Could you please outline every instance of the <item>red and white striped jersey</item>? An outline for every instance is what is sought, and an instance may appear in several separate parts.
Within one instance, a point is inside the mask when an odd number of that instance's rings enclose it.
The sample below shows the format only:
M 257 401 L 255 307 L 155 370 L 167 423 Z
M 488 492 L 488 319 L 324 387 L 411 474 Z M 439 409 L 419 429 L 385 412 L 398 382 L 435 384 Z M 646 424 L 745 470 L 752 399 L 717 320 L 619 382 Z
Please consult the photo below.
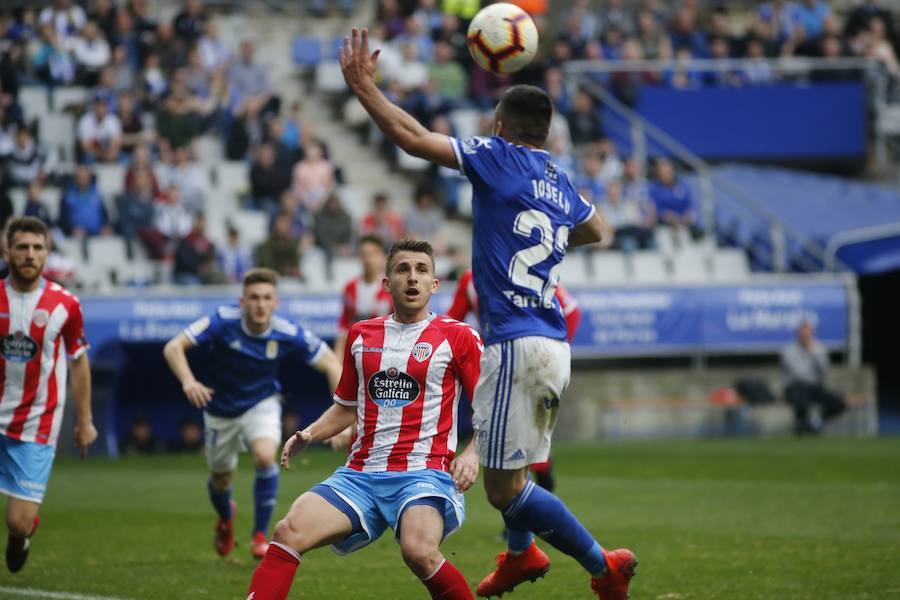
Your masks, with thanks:
M 384 289 L 381 278 L 371 283 L 366 283 L 361 275 L 348 282 L 345 287 L 342 298 L 342 309 L 338 324 L 338 333 L 347 334 L 352 324 L 363 320 L 392 314 L 393 308 L 392 299 L 389 292 Z
M 339 404 L 357 407 L 357 435 L 346 464 L 350 468 L 364 472 L 411 471 L 429 468 L 446 471 L 455 454 L 457 443 L 457 414 L 460 395 L 464 389 L 468 398 L 474 397 L 483 346 L 479 334 L 467 324 L 449 318 L 432 315 L 429 319 L 409 324 L 398 323 L 391 317 L 383 317 L 359 322 L 351 326 L 344 355 L 344 368 L 334 399 Z
M 0 281 L 0 433 L 16 440 L 55 445 L 61 424 L 66 395 L 67 361 L 64 356 L 60 361 L 61 351 L 73 359 L 84 353 L 88 346 L 84 334 L 82 309 L 77 298 L 58 284 L 43 279 L 40 288 L 32 292 L 21 293 L 11 288 L 7 280 Z
M 451 307 L 447 310 L 447 316 L 462 321 L 471 312 L 478 317 L 478 298 L 474 283 L 473 273 L 470 268 L 460 277 Z M 559 302 L 567 327 L 567 339 L 571 344 L 581 318 L 581 313 L 576 300 L 562 284 L 558 284 L 555 292 L 555 296 Z

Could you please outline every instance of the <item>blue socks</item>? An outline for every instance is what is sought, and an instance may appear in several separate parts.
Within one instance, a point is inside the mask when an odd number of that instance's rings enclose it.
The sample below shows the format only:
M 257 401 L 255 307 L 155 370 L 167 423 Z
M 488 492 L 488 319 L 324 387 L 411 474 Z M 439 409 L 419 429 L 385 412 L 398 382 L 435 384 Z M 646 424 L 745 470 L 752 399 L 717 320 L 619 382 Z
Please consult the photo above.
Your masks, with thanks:
M 528 481 L 522 491 L 502 513 L 508 530 L 509 549 L 514 552 L 519 552 L 527 548 L 532 538 L 530 532 L 534 532 L 560 551 L 573 557 L 592 575 L 601 575 L 605 568 L 605 561 L 601 548 L 591 535 L 576 519 L 561 500 L 532 481 Z
M 278 465 L 273 465 L 269 467 L 256 470 L 256 476 L 254 484 L 254 527 L 253 532 L 259 532 L 268 533 L 268 529 L 275 507 L 278 489 Z
M 209 479 L 207 485 L 210 500 L 215 510 L 221 519 L 228 520 L 232 517 L 231 502 L 231 486 L 223 491 L 215 491 L 212 485 L 212 479 Z

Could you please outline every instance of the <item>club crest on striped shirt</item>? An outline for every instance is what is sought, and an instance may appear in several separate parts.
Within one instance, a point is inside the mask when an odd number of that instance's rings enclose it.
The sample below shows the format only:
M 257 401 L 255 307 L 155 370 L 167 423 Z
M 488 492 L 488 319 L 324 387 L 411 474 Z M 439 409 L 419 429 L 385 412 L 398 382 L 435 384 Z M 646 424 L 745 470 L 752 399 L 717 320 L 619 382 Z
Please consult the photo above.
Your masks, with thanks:
M 49 312 L 44 309 L 38 309 L 33 312 L 32 320 L 35 326 L 39 328 L 45 327 L 49 320 Z
M 432 354 L 433 348 L 431 344 L 427 342 L 420 342 L 414 346 L 412 351 L 412 355 L 419 363 L 423 362 L 429 358 Z

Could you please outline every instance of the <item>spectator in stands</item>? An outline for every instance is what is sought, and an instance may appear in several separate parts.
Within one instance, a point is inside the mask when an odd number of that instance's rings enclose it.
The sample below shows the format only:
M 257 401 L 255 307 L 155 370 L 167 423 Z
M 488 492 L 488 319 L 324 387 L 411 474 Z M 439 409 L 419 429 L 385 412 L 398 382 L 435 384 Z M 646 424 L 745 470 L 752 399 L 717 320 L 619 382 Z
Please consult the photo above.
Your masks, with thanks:
M 893 77 L 900 77 L 900 63 L 893 47 L 887 37 L 886 30 L 886 25 L 883 18 L 876 16 L 870 19 L 867 42 L 865 46 L 865 56 L 879 62 Z
M 388 195 L 383 192 L 377 192 L 373 197 L 373 206 L 371 211 L 362 218 L 360 230 L 361 235 L 375 235 L 381 238 L 388 247 L 396 241 L 402 239 L 405 235 L 403 219 L 391 209 Z
M 34 179 L 28 185 L 27 189 L 26 202 L 23 215 L 41 219 L 49 228 L 53 226 L 52 218 L 48 209 L 42 198 L 43 186 L 39 179 Z
M 443 19 L 443 14 L 438 4 L 437 0 L 419 0 L 418 5 L 413 14 L 413 16 L 417 21 L 421 30 L 434 39 L 440 30 Z
M 337 194 L 332 192 L 325 201 L 321 209 L 314 216 L 313 228 L 316 245 L 325 251 L 326 255 L 330 257 L 337 256 L 347 257 L 353 255 L 354 251 L 353 247 L 354 233 L 353 220 L 343 207 Z
M 603 132 L 600 115 L 596 109 L 593 97 L 587 91 L 581 90 L 575 96 L 572 112 L 568 116 L 568 122 L 572 142 L 576 145 L 589 144 L 601 139 Z
M 436 116 L 448 114 L 454 106 L 441 92 L 436 82 L 432 79 L 428 79 L 424 88 L 410 95 L 407 101 L 402 104 L 404 109 L 420 122 L 425 123 L 431 122 Z
M 75 78 L 75 63 L 68 50 L 60 41 L 55 29 L 50 23 L 40 25 L 40 40 L 31 54 L 31 61 L 38 78 L 49 86 L 71 84 Z
M 133 190 L 135 177 L 138 171 L 146 171 L 151 179 L 154 198 L 160 195 L 161 190 L 155 174 L 151 160 L 151 152 L 148 144 L 141 144 L 136 146 L 131 157 L 131 161 L 125 173 L 123 189 L 126 193 Z
M 205 32 L 197 44 L 197 48 L 200 54 L 205 69 L 209 72 L 226 68 L 230 60 L 230 52 L 227 47 L 219 38 L 218 33 L 218 29 L 214 21 L 210 20 L 205 25 Z
M 335 167 L 326 157 L 322 143 L 317 140 L 310 140 L 304 146 L 304 158 L 295 165 L 292 176 L 291 187 L 292 192 L 310 212 L 315 213 L 319 208 L 324 200 L 335 187 Z
M 418 48 L 413 42 L 407 42 L 401 46 L 402 60 L 399 69 L 394 75 L 394 77 L 405 91 L 415 91 L 423 88 L 427 82 L 429 77 L 428 69 L 420 57 Z
M 676 11 L 673 21 L 670 26 L 669 34 L 672 48 L 689 48 L 694 58 L 707 58 L 709 53 L 705 34 L 698 28 L 695 9 L 688 6 L 683 6 Z
M 241 239 L 239 230 L 229 223 L 227 230 L 227 236 L 225 248 L 220 249 L 218 258 L 221 271 L 229 283 L 237 283 L 241 282 L 245 272 L 254 266 L 251 254 Z
M 656 165 L 656 181 L 650 188 L 650 194 L 659 224 L 671 227 L 678 231 L 684 231 L 696 236 L 700 233 L 695 222 L 694 207 L 691 189 L 677 177 L 672 162 L 665 158 L 658 158 Z
M 205 195 L 208 184 L 206 172 L 201 164 L 193 159 L 191 148 L 186 146 L 180 146 L 175 149 L 172 163 L 166 165 L 163 178 L 165 187 L 177 187 L 180 191 L 181 203 L 186 210 L 192 214 L 197 214 L 203 211 L 205 203 Z
M 433 165 L 433 181 L 437 188 L 438 194 L 441 199 L 445 213 L 451 217 L 456 217 L 459 212 L 460 189 L 467 179 L 460 174 L 459 170 L 439 165 Z M 438 116 L 432 122 L 429 130 L 449 136 L 454 136 L 452 124 L 446 116 Z
M 479 109 L 492 111 L 505 90 L 509 88 L 513 82 L 513 78 L 507 74 L 502 75 L 492 73 L 484 69 L 473 67 L 470 71 L 470 99 L 475 105 Z
M 784 378 L 784 392 L 786 401 L 794 409 L 796 433 L 818 433 L 821 429 L 823 422 L 839 415 L 846 409 L 845 401 L 836 393 L 825 386 L 829 368 L 829 361 L 826 349 L 815 337 L 812 323 L 804 320 L 798 328 L 796 340 L 783 347 L 781 354 L 781 362 Z
M 327 10 L 328 0 L 309 0 L 307 12 L 312 16 L 320 18 L 327 16 Z M 331 3 L 336 4 L 342 17 L 349 18 L 354 12 L 356 4 L 356 0 L 336 0 Z
M 266 130 L 265 143 L 270 144 L 273 150 L 275 163 L 285 174 L 287 181 L 286 188 L 290 186 L 293 168 L 294 166 L 301 158 L 299 149 L 295 146 L 290 146 L 284 141 L 285 135 L 285 120 L 277 116 L 272 116 L 268 121 L 266 125 Z
M 179 438 L 169 448 L 169 452 L 180 453 L 186 453 L 201 454 L 205 448 L 203 436 L 203 430 L 200 424 L 196 420 L 185 417 L 180 420 L 179 425 Z
M 7 160 L 15 148 L 16 133 L 18 128 L 18 121 L 9 113 L 12 111 L 0 102 L 0 162 Z
M 133 245 L 137 239 L 142 239 L 142 231 L 155 227 L 156 203 L 159 194 L 154 188 L 154 182 L 152 178 L 152 171 L 147 166 L 132 172 L 132 184 L 128 190 L 117 198 L 118 230 L 125 240 L 129 257 L 134 257 L 134 250 Z M 153 238 L 154 234 L 150 231 L 150 237 Z M 152 249 L 148 248 L 153 255 Z
M 34 181 L 43 182 L 51 175 L 53 166 L 45 149 L 37 143 L 30 129 L 24 126 L 19 126 L 15 135 L 15 144 L 7 159 L 8 179 L 8 184 L 13 187 L 25 187 Z
M 434 52 L 434 43 L 431 36 L 430 31 L 424 30 L 416 16 L 411 15 L 404 18 L 404 31 L 395 37 L 393 42 L 402 46 L 409 44 L 413 45 L 415 49 L 415 56 L 424 63 L 431 62 Z
M 680 89 L 694 89 L 702 87 L 703 83 L 703 73 L 690 66 L 693 57 L 689 48 L 682 47 L 675 50 L 675 64 L 674 68 L 668 70 L 663 73 L 663 79 L 669 86 Z
M 63 45 L 68 46 L 72 44 L 86 23 L 86 12 L 72 0 L 54 0 L 52 5 L 45 8 L 39 13 L 38 20 L 41 25 L 48 24 L 52 26 Z
M 634 32 L 634 13 L 627 5 L 626 0 L 608 0 L 603 16 L 605 29 L 612 27 L 625 34 L 630 34 Z
M 573 180 L 577 179 L 578 165 L 577 160 L 572 148 L 561 136 L 554 136 L 548 140 L 546 147 L 552 158 L 555 164 Z
M 430 241 L 437 255 L 443 254 L 446 248 L 446 240 L 443 234 L 445 223 L 443 212 L 437 205 L 435 201 L 433 190 L 426 187 L 420 187 L 416 192 L 412 209 L 406 214 L 405 225 L 405 236 L 410 238 Z
M 78 122 L 78 145 L 82 160 L 89 163 L 98 162 L 116 162 L 119 158 L 122 142 L 122 129 L 120 119 L 114 114 L 109 112 L 106 100 L 100 96 L 93 100 L 93 109 L 85 113 Z
M 773 1 L 763 3 L 759 8 L 758 13 L 758 18 L 771 26 L 773 35 L 780 45 L 792 39 L 799 24 L 799 17 L 796 4 L 787 0 L 771 0 Z
M 125 45 L 118 45 L 113 48 L 112 53 L 112 61 L 109 67 L 108 67 L 112 75 L 114 90 L 120 94 L 136 90 L 136 80 L 135 70 L 129 62 L 128 51 Z
M 768 61 L 765 56 L 765 49 L 762 41 L 755 37 L 749 39 L 746 46 L 747 50 L 746 58 L 749 62 L 741 68 L 740 75 L 740 79 L 744 82 L 753 85 L 770 84 L 776 79 L 776 73 Z
M 729 56 L 740 56 L 745 53 L 744 42 L 734 35 L 731 19 L 726 5 L 722 4 L 714 8 L 709 16 L 709 24 L 707 28 L 707 35 L 714 37 L 720 37 L 726 40 Z
M 858 80 L 861 75 L 858 70 L 845 68 L 827 64 L 837 62 L 844 54 L 843 43 L 837 35 L 826 34 L 819 41 L 822 58 L 826 61 L 826 65 L 813 70 L 810 77 L 813 81 L 820 82 L 830 82 L 851 81 Z
M 206 19 L 202 0 L 185 0 L 183 10 L 177 14 L 173 22 L 174 33 L 184 42 L 187 47 L 194 46 L 203 33 Z
M 736 86 L 741 84 L 741 79 L 739 74 L 727 66 L 729 57 L 728 53 L 729 47 L 726 39 L 721 37 L 714 37 L 709 40 L 711 58 L 717 61 L 721 68 L 715 69 L 711 69 L 703 73 L 703 82 L 706 87 L 723 87 Z
M 556 112 L 567 117 L 570 113 L 572 108 L 572 103 L 562 70 L 558 67 L 551 67 L 546 70 L 544 74 L 544 89 L 550 97 Z
M 294 277 L 301 277 L 300 262 L 301 257 L 299 240 L 292 235 L 292 219 L 290 214 L 282 213 L 275 217 L 269 237 L 257 247 L 255 254 L 255 266 L 271 268 L 283 276 Z
M 872 19 L 880 18 L 885 26 L 885 36 L 896 48 L 897 40 L 893 16 L 890 9 L 885 6 L 881 0 L 862 0 L 849 12 L 845 23 L 844 36 L 849 39 L 854 37 L 860 32 L 869 30 Z
M 466 72 L 460 64 L 454 60 L 456 51 L 448 42 L 438 41 L 435 45 L 433 62 L 427 66 L 429 78 L 434 81 L 440 94 L 448 101 L 457 106 L 464 101 L 468 87 L 468 77 Z
M 279 137 L 279 141 L 299 158 L 301 145 L 303 143 L 307 128 L 302 117 L 302 107 L 299 101 L 295 101 L 291 104 L 288 117 L 283 120 L 283 129 Z
M 175 70 L 184 66 L 187 61 L 187 47 L 183 41 L 175 35 L 175 31 L 171 22 L 166 21 L 162 21 L 157 24 L 156 30 L 151 47 L 153 52 L 159 56 L 160 64 L 164 71 L 171 73 Z
M 313 220 L 312 214 L 288 191 L 282 194 L 280 201 L 280 210 L 275 213 L 275 215 L 282 213 L 288 214 L 291 218 L 291 228 L 292 236 L 300 241 L 301 254 L 305 253 L 308 249 L 314 245 Z M 270 230 L 274 224 L 274 215 L 270 222 Z
M 139 69 L 141 61 L 141 53 L 140 34 L 135 26 L 136 20 L 130 11 L 126 10 L 116 10 L 115 30 L 114 35 L 109 41 L 116 46 L 124 48 L 127 58 L 128 64 L 134 69 Z M 115 52 L 112 60 L 115 62 Z
M 156 437 L 153 432 L 150 422 L 145 416 L 141 415 L 134 418 L 132 422 L 128 433 L 122 446 L 122 454 L 127 455 L 147 455 L 159 453 L 162 449 L 162 444 Z
M 652 12 L 646 10 L 642 10 L 638 12 L 637 23 L 638 29 L 637 34 L 639 42 L 641 46 L 644 58 L 648 60 L 665 59 L 671 59 L 673 54 L 672 46 L 668 36 L 661 28 L 655 16 Z
M 94 0 L 90 9 L 87 15 L 88 20 L 96 23 L 103 37 L 112 43 L 115 35 L 115 27 L 118 8 L 114 5 L 112 0 Z
M 139 235 L 147 248 L 150 258 L 157 260 L 165 259 L 171 256 L 178 239 L 187 235 L 191 231 L 193 224 L 193 218 L 181 203 L 181 193 L 177 187 L 167 188 L 154 205 L 154 220 L 153 227 L 141 229 Z
M 216 260 L 216 247 L 206 234 L 206 221 L 204 213 L 197 213 L 194 218 L 194 223 L 190 232 L 178 241 L 175 251 L 173 276 L 175 284 L 182 285 L 215 284 L 225 282 L 224 277 L 218 270 Z
M 72 45 L 72 52 L 76 63 L 78 80 L 83 85 L 90 87 L 96 85 L 101 69 L 111 62 L 111 51 L 107 40 L 103 38 L 97 24 L 92 21 L 88 21 L 82 30 L 81 36 L 74 38 Z
M 277 114 L 279 110 L 280 100 L 273 92 L 265 68 L 261 65 L 255 62 L 255 46 L 252 41 L 246 40 L 241 43 L 241 57 L 231 65 L 228 78 L 232 86 L 233 102 L 233 110 L 236 115 L 245 118 L 251 123 L 255 123 L 259 118 L 269 114 Z
M 74 180 L 64 193 L 60 207 L 60 226 L 66 236 L 80 238 L 101 235 L 108 235 L 112 233 L 105 204 L 100 194 L 92 180 L 92 172 L 86 164 L 79 164 L 75 170 Z
M 253 204 L 256 209 L 265 211 L 274 215 L 279 209 L 280 199 L 283 193 L 291 187 L 291 171 L 289 166 L 277 162 L 274 148 L 271 143 L 263 143 L 257 149 L 249 173 L 251 196 Z
M 642 204 L 634 198 L 624 198 L 622 192 L 622 184 L 618 181 L 610 181 L 606 187 L 604 200 L 601 206 L 605 220 L 614 230 L 613 247 L 624 252 L 632 252 L 639 249 L 646 249 L 652 247 L 653 234 L 652 225 L 654 219 L 651 204 Z
M 190 145 L 199 132 L 198 119 L 192 111 L 191 100 L 184 92 L 178 93 L 173 90 L 164 96 L 162 107 L 157 113 L 156 126 L 158 137 L 158 145 L 162 159 L 166 162 L 172 162 L 174 158 L 174 151 L 179 148 Z
M 160 64 L 160 59 L 158 54 L 151 52 L 146 56 L 142 78 L 145 97 L 145 107 L 150 108 L 155 108 L 160 101 L 165 101 L 164 97 L 168 90 L 168 80 Z
M 152 135 L 144 129 L 143 122 L 135 104 L 134 97 L 129 93 L 124 93 L 119 97 L 118 104 L 118 117 L 121 123 L 122 133 L 121 151 L 126 157 L 130 157 L 138 146 L 148 142 L 152 141 Z
M 118 98 L 119 94 L 115 88 L 115 83 L 114 74 L 111 67 L 105 67 L 99 71 L 97 82 L 92 87 L 91 92 L 94 98 L 103 98 L 106 102 L 108 111 L 112 113 L 118 113 Z
M 578 191 L 586 200 L 590 202 L 599 203 L 603 198 L 606 192 L 606 186 L 608 181 L 603 178 L 601 174 L 602 168 L 602 160 L 594 153 L 589 153 L 584 159 L 581 171 L 575 179 L 575 184 Z
M 801 0 L 794 8 L 796 22 L 794 34 L 801 33 L 802 37 L 811 41 L 816 40 L 825 33 L 825 25 L 826 21 L 831 15 L 831 8 L 826 2 L 819 0 Z

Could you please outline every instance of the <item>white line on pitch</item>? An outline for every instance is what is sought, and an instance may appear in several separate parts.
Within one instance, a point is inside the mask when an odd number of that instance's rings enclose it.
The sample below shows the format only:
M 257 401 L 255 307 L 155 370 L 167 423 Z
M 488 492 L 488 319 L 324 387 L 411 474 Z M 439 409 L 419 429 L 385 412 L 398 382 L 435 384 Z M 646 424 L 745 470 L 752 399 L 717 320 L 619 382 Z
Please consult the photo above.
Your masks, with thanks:
M 0 586 L 0 593 L 6 593 L 18 596 L 49 599 L 56 600 L 128 600 L 121 598 L 102 596 L 85 595 L 74 593 L 48 591 L 29 588 L 17 588 Z

